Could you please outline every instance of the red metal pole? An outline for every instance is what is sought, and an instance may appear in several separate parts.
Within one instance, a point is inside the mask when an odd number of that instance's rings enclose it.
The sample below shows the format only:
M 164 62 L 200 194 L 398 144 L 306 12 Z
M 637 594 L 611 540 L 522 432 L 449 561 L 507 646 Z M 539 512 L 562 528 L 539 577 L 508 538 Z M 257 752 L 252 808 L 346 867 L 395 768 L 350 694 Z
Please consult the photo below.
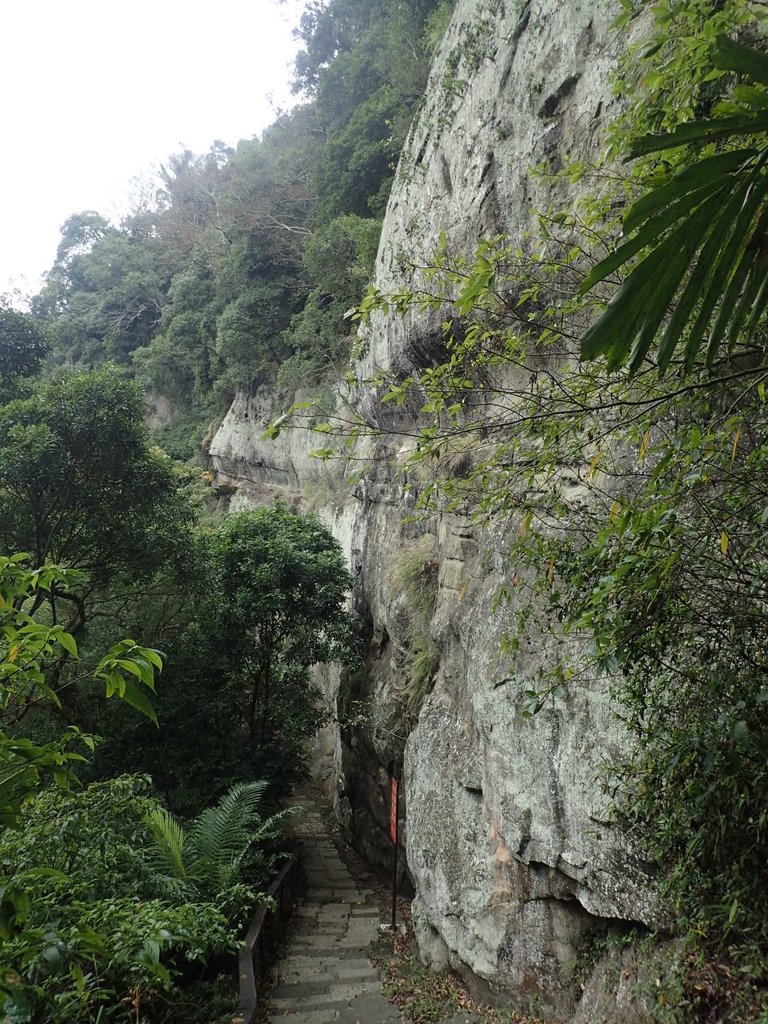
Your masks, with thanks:
M 394 848 L 393 859 L 392 900 L 392 913 L 391 928 L 394 933 L 396 930 L 396 911 L 397 889 L 398 849 L 398 825 L 399 786 L 397 778 L 393 775 L 392 782 L 392 788 L 391 815 L 393 816 L 392 827 L 392 836 Z

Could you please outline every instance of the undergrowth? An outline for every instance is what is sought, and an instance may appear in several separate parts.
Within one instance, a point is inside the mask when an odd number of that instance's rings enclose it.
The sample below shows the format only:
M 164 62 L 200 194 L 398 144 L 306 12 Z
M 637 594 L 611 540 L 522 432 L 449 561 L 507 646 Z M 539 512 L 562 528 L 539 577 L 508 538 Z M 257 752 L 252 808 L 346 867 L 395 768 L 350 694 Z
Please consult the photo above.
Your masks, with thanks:
M 435 973 L 421 964 L 409 916 L 405 915 L 405 934 L 383 932 L 371 948 L 370 955 L 384 986 L 384 993 L 412 1024 L 442 1024 L 448 1020 L 462 1022 L 465 1018 L 476 1024 L 542 1024 L 540 1020 L 509 1010 L 495 1009 L 477 1002 L 461 979 L 452 972 Z

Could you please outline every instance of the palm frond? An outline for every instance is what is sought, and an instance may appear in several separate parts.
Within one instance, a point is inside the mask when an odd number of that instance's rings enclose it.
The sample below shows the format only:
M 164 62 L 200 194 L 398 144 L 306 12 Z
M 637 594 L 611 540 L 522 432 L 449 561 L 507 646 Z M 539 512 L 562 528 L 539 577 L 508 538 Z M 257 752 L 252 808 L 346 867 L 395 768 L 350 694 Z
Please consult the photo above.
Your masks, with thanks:
M 632 267 L 603 312 L 581 339 L 581 356 L 588 360 L 605 355 L 610 370 L 628 363 L 631 373 L 637 370 L 655 344 L 658 348 L 656 362 L 663 374 L 677 350 L 683 348 L 685 368 L 690 371 L 706 339 L 706 361 L 711 367 L 726 342 L 729 349 L 754 328 L 762 316 L 768 291 L 768 117 L 764 111 L 768 103 L 768 55 L 722 37 L 715 50 L 714 67 L 750 77 L 756 85 L 736 87 L 733 97 L 740 109 L 731 117 L 690 122 L 665 135 L 649 135 L 632 142 L 631 156 L 650 154 L 681 146 L 748 136 L 754 144 L 689 162 L 684 168 L 640 198 L 624 216 L 624 233 L 633 236 L 593 269 L 581 286 L 582 295 L 620 269 Z M 632 260 L 644 253 L 633 268 Z

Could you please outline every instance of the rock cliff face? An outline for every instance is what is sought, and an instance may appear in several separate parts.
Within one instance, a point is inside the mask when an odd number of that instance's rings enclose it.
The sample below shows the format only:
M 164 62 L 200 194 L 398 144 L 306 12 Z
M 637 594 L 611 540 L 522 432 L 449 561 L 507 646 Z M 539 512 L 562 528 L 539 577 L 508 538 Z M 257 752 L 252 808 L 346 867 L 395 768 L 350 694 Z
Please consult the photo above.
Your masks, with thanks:
M 404 829 L 409 881 L 415 889 L 414 916 L 423 957 L 437 968 L 450 963 L 480 988 L 518 1004 L 587 1022 L 643 1019 L 642 1006 L 633 996 L 639 966 L 626 955 L 604 964 L 577 986 L 573 966 L 588 936 L 655 922 L 653 889 L 621 836 L 605 821 L 605 800 L 596 777 L 600 766 L 623 741 L 601 679 L 571 685 L 553 706 L 528 721 L 520 715 L 527 671 L 524 666 L 510 679 L 499 658 L 505 615 L 491 611 L 495 592 L 513 575 L 505 534 L 516 522 L 482 530 L 452 515 L 418 526 L 407 519 L 414 499 L 397 470 L 398 455 L 408 447 L 409 412 L 378 406 L 374 390 L 361 389 L 356 409 L 383 430 L 379 437 L 357 443 L 354 485 L 345 484 L 345 465 L 310 458 L 318 439 L 302 430 L 287 430 L 273 443 L 259 437 L 272 412 L 257 395 L 240 394 L 210 445 L 210 460 L 220 482 L 235 490 L 234 507 L 282 494 L 316 509 L 332 526 L 357 577 L 355 602 L 368 630 L 369 652 L 365 670 L 342 680 L 330 673 L 323 680 L 335 718 L 318 743 L 318 773 L 330 783 L 339 817 L 358 846 L 374 861 L 387 862 L 387 768 L 403 763 L 406 790 Z M 384 227 L 376 274 L 382 289 L 407 285 L 444 232 L 451 248 L 470 253 L 479 237 L 506 233 L 521 240 L 530 226 L 530 210 L 553 200 L 529 173 L 542 160 L 588 159 L 595 151 L 611 105 L 609 79 L 618 45 L 609 27 L 619 8 L 615 0 L 460 0 L 433 70 L 428 92 L 403 154 Z M 404 372 L 440 356 L 439 318 L 413 312 L 404 319 L 380 315 L 363 338 L 362 376 L 379 367 Z M 548 656 L 545 636 L 528 667 Z M 414 691 L 416 675 L 427 696 Z

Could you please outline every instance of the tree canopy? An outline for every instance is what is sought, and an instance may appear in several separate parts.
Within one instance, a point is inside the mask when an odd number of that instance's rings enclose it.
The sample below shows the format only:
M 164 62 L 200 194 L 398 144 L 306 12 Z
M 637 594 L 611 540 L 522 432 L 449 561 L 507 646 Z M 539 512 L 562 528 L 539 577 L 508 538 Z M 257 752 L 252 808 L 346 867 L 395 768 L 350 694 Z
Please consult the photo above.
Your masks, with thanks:
M 156 182 L 138 197 L 134 211 L 116 227 L 91 210 L 75 214 L 65 223 L 56 260 L 32 308 L 51 327 L 55 360 L 84 369 L 112 359 L 176 405 L 210 419 L 239 385 L 274 384 L 281 364 L 287 364 L 278 381 L 281 388 L 314 387 L 337 375 L 349 348 L 350 333 L 340 315 L 341 294 L 333 311 L 318 308 L 316 276 L 306 249 L 317 231 L 339 238 L 338 254 L 349 255 L 346 308 L 360 301 L 372 269 L 377 234 L 402 143 L 425 86 L 431 49 L 450 12 L 450 0 L 353 2 L 309 3 L 298 32 L 302 47 L 296 62 L 295 85 L 307 101 L 281 116 L 258 138 L 241 141 L 234 150 L 217 142 L 202 156 L 186 151 L 169 157 Z M 350 215 L 365 221 L 365 242 L 350 252 Z
M 36 568 L 50 561 L 87 572 L 89 593 L 119 579 L 144 580 L 179 554 L 191 522 L 190 508 L 178 492 L 178 483 L 169 459 L 151 446 L 144 420 L 144 399 L 140 387 L 109 367 L 89 373 L 66 373 L 29 382 L 17 397 L 0 407 L 0 493 L 4 514 L 0 529 L 0 545 L 6 551 L 29 551 Z M 61 596 L 73 605 L 69 628 L 76 632 L 83 627 L 87 610 L 75 591 Z

